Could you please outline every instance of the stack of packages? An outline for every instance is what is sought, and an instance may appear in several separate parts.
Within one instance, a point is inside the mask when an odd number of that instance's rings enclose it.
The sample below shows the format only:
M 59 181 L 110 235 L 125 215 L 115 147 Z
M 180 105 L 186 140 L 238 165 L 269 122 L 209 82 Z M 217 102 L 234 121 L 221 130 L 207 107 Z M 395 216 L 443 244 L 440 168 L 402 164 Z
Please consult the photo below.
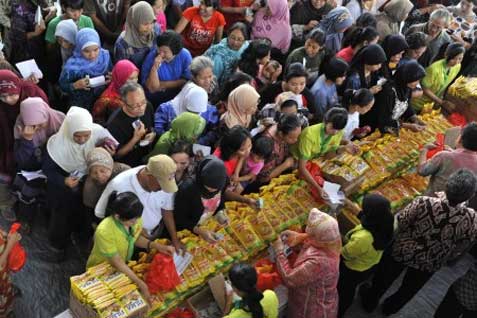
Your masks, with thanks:
M 448 89 L 446 99 L 450 101 L 456 105 L 455 111 L 464 115 L 467 121 L 477 121 L 477 78 L 473 78 L 460 76 L 454 82 Z
M 72 293 L 77 300 L 87 308 L 92 308 L 87 315 L 83 312 L 79 313 L 73 311 L 77 317 L 86 318 L 92 317 L 109 318 L 118 318 L 137 317 L 143 315 L 147 309 L 147 304 L 137 289 L 137 286 L 124 274 L 116 271 L 109 263 L 103 263 L 89 269 L 86 273 L 78 276 L 70 277 Z

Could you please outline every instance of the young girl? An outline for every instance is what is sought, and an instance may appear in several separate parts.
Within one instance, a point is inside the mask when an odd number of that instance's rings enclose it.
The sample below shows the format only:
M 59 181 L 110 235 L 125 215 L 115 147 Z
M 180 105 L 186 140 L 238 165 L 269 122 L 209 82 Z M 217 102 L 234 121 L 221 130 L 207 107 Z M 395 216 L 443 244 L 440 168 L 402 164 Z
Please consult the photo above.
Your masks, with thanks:
M 282 71 L 282 67 L 280 63 L 275 60 L 271 60 L 266 63 L 264 67 L 260 70 L 257 83 L 258 88 L 262 87 L 269 84 L 273 84 L 277 82 L 278 77 L 281 75 Z
M 74 51 L 73 56 L 68 59 L 61 73 L 59 83 L 62 90 L 70 95 L 70 104 L 88 109 L 91 109 L 95 101 L 101 94 L 105 87 L 107 80 L 103 85 L 97 86 L 90 86 L 90 79 L 101 76 L 107 76 L 109 79 L 109 73 L 112 69 L 112 65 L 109 53 L 107 50 L 101 48 L 101 42 L 98 34 L 94 29 L 84 28 L 77 33 L 76 40 L 76 45 Z
M 238 163 L 241 158 L 247 158 L 249 155 L 252 147 L 252 143 L 251 136 L 248 130 L 241 126 L 235 126 L 225 133 L 225 134 L 221 140 L 218 148 L 214 151 L 214 156 L 224 161 L 226 169 L 227 174 L 230 178 L 234 174 L 237 167 Z
M 164 11 L 168 4 L 168 0 L 148 0 L 147 2 L 151 5 L 153 9 L 156 16 L 156 23 L 160 28 L 161 32 L 162 32 L 166 31 L 167 27 L 167 23 L 166 16 Z
M 349 141 L 355 136 L 362 137 L 371 131 L 369 126 L 362 127 L 360 130 L 359 119 L 360 115 L 364 115 L 373 107 L 374 103 L 374 96 L 369 89 L 363 88 L 356 91 L 352 90 L 346 90 L 343 96 L 343 104 L 348 110 L 348 120 L 346 125 L 344 131 L 343 139 Z
M 335 56 L 341 58 L 350 64 L 356 52 L 358 52 L 361 48 L 366 46 L 370 44 L 377 44 L 379 38 L 379 34 L 374 27 L 366 27 L 364 28 L 360 27 L 356 27 L 352 30 L 350 30 L 343 40 L 342 49 Z
M 72 56 L 76 41 L 76 37 L 78 30 L 76 23 L 71 19 L 63 20 L 59 22 L 56 28 L 55 33 L 56 41 L 60 46 L 62 61 L 63 66 L 68 59 Z
M 246 158 L 243 157 L 239 162 L 232 178 L 232 182 L 240 183 L 235 190 L 236 193 L 241 194 L 248 184 L 254 181 L 262 169 L 264 165 L 265 161 L 267 161 L 271 155 L 273 151 L 274 143 L 272 139 L 268 137 L 259 137 L 254 139 L 251 151 L 248 157 Z

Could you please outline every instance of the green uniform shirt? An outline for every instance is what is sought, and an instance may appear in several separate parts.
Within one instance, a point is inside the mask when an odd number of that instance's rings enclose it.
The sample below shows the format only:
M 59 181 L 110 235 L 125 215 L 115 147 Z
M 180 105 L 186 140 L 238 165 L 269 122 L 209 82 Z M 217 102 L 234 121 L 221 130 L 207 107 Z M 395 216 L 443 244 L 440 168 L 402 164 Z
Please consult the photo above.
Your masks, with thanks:
M 328 152 L 337 150 L 343 137 L 343 129 L 336 134 L 331 136 L 325 134 L 325 123 L 315 124 L 304 129 L 301 134 L 297 143 L 292 151 L 295 158 L 303 160 L 309 160 L 317 158 L 324 155 Z
M 278 318 L 279 303 L 278 299 L 274 291 L 270 290 L 265 290 L 263 293 L 263 298 L 260 302 L 262 307 L 265 318 Z M 230 313 L 223 318 L 250 318 L 252 317 L 251 313 L 244 310 L 240 308 L 233 308 Z
M 346 244 L 343 246 L 341 254 L 344 260 L 345 265 L 350 269 L 361 272 L 369 269 L 373 266 L 379 263 L 382 256 L 383 251 L 376 250 L 373 246 L 374 239 L 371 233 L 360 225 L 358 225 L 346 234 L 345 239 Z

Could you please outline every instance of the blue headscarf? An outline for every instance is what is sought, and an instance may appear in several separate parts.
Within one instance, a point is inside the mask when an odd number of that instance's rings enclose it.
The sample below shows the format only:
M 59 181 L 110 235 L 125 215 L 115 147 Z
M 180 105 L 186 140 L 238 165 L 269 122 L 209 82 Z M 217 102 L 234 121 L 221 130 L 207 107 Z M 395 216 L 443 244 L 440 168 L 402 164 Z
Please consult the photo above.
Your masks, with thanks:
M 341 44 L 343 37 L 343 33 L 339 31 L 349 28 L 353 23 L 353 19 L 348 9 L 345 7 L 340 6 L 330 11 L 321 21 L 318 27 L 325 32 L 326 37 L 325 46 L 334 54 L 338 52 L 341 48 Z
M 98 34 L 93 28 L 83 28 L 76 34 L 76 45 L 73 54 L 73 56 L 68 59 L 64 67 L 67 71 L 80 72 L 83 74 L 87 74 L 92 77 L 103 75 L 107 73 L 110 63 L 110 56 L 108 51 L 101 48 L 101 42 Z M 91 45 L 97 45 L 99 48 L 99 53 L 97 58 L 93 62 L 83 57 L 82 50 Z

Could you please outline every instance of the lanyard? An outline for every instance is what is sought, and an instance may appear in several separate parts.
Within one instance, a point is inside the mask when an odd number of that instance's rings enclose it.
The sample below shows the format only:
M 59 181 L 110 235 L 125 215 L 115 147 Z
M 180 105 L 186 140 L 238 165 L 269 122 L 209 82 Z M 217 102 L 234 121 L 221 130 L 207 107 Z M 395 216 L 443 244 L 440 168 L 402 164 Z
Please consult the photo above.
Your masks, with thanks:
M 132 227 L 129 228 L 129 231 L 126 231 L 125 226 L 113 217 L 114 221 L 116 225 L 125 236 L 128 244 L 128 249 L 127 254 L 126 261 L 128 261 L 132 258 L 134 250 L 134 244 L 135 242 L 134 235 Z
M 332 136 L 325 133 L 325 123 L 323 123 L 320 130 L 320 150 L 319 154 L 320 156 L 323 155 L 323 152 L 329 144 L 331 140 Z

